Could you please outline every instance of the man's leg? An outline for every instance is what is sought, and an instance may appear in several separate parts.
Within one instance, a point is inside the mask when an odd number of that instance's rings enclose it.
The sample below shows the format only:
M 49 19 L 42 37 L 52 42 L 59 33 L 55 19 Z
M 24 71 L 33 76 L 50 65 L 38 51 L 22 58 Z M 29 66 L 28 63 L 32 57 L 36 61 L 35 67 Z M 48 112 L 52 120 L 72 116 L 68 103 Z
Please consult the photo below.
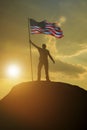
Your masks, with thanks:
M 48 62 L 44 64 L 46 77 L 46 80 L 49 81 L 49 77 L 48 68 Z
M 38 81 L 40 81 L 41 77 L 41 69 L 43 64 L 40 62 L 39 61 L 38 68 Z

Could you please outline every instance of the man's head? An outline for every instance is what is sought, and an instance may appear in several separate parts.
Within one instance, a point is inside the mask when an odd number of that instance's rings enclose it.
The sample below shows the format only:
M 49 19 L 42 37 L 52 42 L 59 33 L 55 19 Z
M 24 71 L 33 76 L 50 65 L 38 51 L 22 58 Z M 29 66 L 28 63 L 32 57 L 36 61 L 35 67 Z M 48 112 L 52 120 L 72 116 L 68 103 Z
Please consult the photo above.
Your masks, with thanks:
M 42 44 L 42 48 L 45 49 L 46 49 L 46 44 Z

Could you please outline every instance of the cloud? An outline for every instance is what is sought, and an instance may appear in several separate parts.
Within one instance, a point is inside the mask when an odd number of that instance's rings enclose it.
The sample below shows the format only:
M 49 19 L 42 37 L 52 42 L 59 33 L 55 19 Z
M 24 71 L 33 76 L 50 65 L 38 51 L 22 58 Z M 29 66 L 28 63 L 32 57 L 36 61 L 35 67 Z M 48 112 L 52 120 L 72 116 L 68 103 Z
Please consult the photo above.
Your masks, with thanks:
M 51 65 L 50 68 L 51 71 L 56 73 L 60 73 L 60 72 L 67 77 L 67 76 L 75 78 L 77 77 L 77 78 L 86 73 L 87 71 L 87 69 L 83 66 L 76 64 L 70 64 L 62 61 L 58 59 L 57 58 L 56 63 L 55 65 Z
M 65 16 L 61 16 L 59 20 L 58 25 L 60 26 L 66 22 L 66 17 Z
M 86 57 L 87 53 L 87 46 L 82 45 L 80 49 L 79 47 L 79 50 L 73 54 L 71 55 L 64 55 L 60 56 L 60 55 L 55 57 L 62 59 L 62 61 L 67 62 L 71 64 L 75 64 L 78 65 L 79 63 L 80 66 L 84 66 L 83 69 L 85 67 L 86 69 L 87 63 L 87 55 Z
M 69 57 L 78 56 L 86 52 L 87 52 L 87 45 L 83 44 L 81 44 L 79 50 L 76 50 L 78 51 L 74 54 Z
M 58 53 L 59 51 L 58 55 L 65 57 L 68 57 L 66 58 L 70 57 L 74 57 L 80 55 L 85 52 L 87 52 L 87 47 L 86 43 L 87 45 L 86 41 L 84 44 L 84 42 L 80 43 L 82 42 L 78 43 L 80 42 L 67 41 L 63 44 L 64 43 L 58 44 L 57 43 L 58 47 Z

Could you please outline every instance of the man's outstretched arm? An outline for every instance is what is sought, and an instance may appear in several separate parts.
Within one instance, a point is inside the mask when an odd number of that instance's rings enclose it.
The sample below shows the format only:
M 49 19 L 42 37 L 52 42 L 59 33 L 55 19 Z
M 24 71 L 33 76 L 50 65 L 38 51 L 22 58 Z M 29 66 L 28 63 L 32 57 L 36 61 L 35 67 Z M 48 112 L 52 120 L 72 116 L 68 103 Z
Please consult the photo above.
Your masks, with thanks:
M 50 56 L 50 52 L 49 55 L 50 58 L 53 62 L 54 64 L 55 62 L 51 55 Z
M 38 49 L 40 48 L 30 40 L 30 43 L 35 47 Z

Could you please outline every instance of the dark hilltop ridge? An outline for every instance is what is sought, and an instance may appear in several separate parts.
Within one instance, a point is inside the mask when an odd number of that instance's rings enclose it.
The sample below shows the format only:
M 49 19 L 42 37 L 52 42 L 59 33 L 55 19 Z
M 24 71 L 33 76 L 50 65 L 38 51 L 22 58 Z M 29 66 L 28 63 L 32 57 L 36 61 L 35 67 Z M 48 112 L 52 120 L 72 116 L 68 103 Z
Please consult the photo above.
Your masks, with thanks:
M 36 82 L 38 81 L 35 81 L 31 82 L 27 82 L 19 84 L 13 87 L 9 94 L 0 101 L 0 130 L 87 130 L 87 91 L 77 86 L 69 84 L 58 82 L 48 82 L 44 81 Z

